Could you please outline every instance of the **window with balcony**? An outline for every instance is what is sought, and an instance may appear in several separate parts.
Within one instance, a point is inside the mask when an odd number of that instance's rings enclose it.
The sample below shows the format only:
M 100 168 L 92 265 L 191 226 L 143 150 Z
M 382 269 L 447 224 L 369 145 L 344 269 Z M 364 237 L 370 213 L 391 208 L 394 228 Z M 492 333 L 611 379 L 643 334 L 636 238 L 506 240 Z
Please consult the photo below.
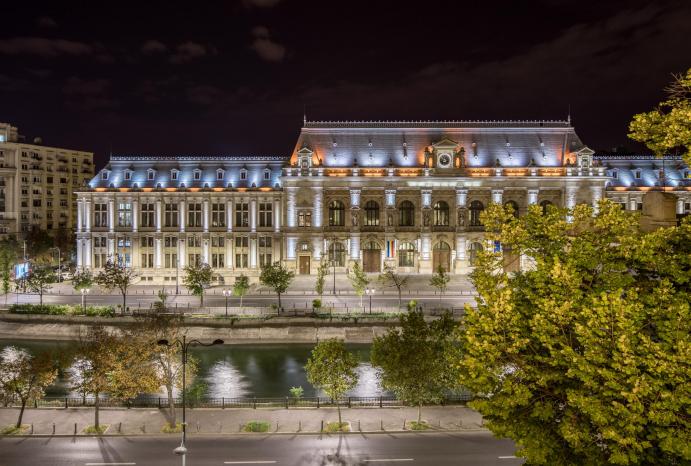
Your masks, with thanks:
M 344 267 L 346 254 L 345 247 L 342 243 L 338 242 L 333 242 L 329 247 L 329 260 L 331 264 L 337 267 Z

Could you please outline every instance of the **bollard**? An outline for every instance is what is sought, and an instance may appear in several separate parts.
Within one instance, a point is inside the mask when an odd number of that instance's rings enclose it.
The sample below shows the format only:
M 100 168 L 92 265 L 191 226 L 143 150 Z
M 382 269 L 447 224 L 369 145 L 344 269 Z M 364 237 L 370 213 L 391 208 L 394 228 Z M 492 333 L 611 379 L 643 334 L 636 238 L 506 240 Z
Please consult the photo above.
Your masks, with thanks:
M 30 434 L 33 434 L 34 432 L 34 425 L 35 424 L 31 423 L 30 428 Z
M 68 407 L 68 401 L 67 397 L 65 397 L 64 402 L 65 409 L 69 408 Z
M 441 419 L 440 418 L 438 422 L 438 426 L 441 430 Z
M 320 432 L 323 432 L 324 428 L 324 422 L 325 421 L 321 420 L 321 425 Z
M 403 426 L 402 430 L 406 430 L 406 421 L 404 418 L 403 422 Z
M 118 429 L 118 433 L 121 433 L 122 427 L 122 422 L 119 422 Z
M 222 422 L 219 422 L 219 433 L 222 433 L 223 427 Z
M 226 398 L 222 397 L 222 409 L 225 409 L 225 399 Z
M 380 430 L 384 431 L 382 430 L 384 430 L 383 421 L 384 420 L 380 419 Z
M 358 430 L 361 431 L 361 422 L 362 421 L 358 420 Z
M 253 409 L 257 410 L 256 409 L 256 398 L 257 397 L 253 398 Z
M 141 428 L 143 433 L 147 433 L 146 432 L 145 424 L 143 424 Z
M 276 424 L 276 430 L 274 431 L 278 432 L 279 428 L 279 423 L 277 419 Z
M 302 431 L 301 430 L 301 420 L 299 420 L 298 428 L 298 432 Z
M 459 428 L 463 427 L 462 426 L 462 418 L 459 418 Z
M 198 420 L 196 423 L 196 426 L 197 434 L 200 430 L 200 424 Z
M 56 427 L 54 422 L 52 425 L 52 434 L 55 435 Z
M 74 435 L 77 435 L 77 423 L 74 423 Z

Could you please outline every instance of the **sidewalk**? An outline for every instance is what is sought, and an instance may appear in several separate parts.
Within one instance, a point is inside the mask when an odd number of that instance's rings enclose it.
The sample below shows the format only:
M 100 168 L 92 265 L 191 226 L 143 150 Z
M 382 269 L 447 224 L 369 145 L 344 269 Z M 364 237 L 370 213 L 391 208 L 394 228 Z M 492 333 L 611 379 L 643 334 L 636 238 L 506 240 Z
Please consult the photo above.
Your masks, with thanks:
M 270 433 L 314 433 L 321 431 L 322 423 L 338 421 L 337 409 L 333 408 L 257 409 L 244 408 L 222 409 L 191 409 L 187 408 L 188 434 L 236 434 L 241 432 L 242 426 L 250 421 L 265 421 L 271 424 Z M 91 408 L 70 408 L 66 409 L 27 409 L 24 414 L 23 424 L 33 426 L 33 435 L 74 435 L 76 426 L 77 434 L 81 434 L 86 426 L 93 424 L 95 411 Z M 400 432 L 404 430 L 404 422 L 417 419 L 417 408 L 352 408 L 342 407 L 343 421 L 350 421 L 352 432 Z M 140 435 L 161 433 L 161 428 L 167 421 L 167 410 L 147 409 L 102 409 L 100 413 L 100 423 L 110 425 L 107 434 Z M 443 431 L 474 430 L 483 429 L 481 415 L 472 409 L 462 406 L 432 406 L 422 408 L 422 418 L 432 426 L 430 430 Z M 0 428 L 15 424 L 19 409 L 3 407 L 0 411 Z M 181 422 L 182 410 L 177 408 L 178 422 Z

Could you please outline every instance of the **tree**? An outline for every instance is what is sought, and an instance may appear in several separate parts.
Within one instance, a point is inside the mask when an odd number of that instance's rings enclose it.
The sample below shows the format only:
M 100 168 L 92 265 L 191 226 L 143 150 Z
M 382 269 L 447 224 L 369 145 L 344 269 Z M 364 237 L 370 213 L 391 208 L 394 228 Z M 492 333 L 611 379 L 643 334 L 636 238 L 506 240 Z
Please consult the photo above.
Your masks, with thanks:
M 185 275 L 183 279 L 183 283 L 192 293 L 192 294 L 200 297 L 200 306 L 204 307 L 204 295 L 205 289 L 209 287 L 211 283 L 213 274 L 210 266 L 206 263 L 202 264 L 195 263 L 189 265 L 184 268 Z
M 144 326 L 144 334 L 140 338 L 145 344 L 152 345 L 148 349 L 152 355 L 152 361 L 158 380 L 158 385 L 164 387 L 167 395 L 170 425 L 176 427 L 175 390 L 182 390 L 182 376 L 183 370 L 181 349 L 179 345 L 158 345 L 157 342 L 164 339 L 171 342 L 181 339 L 185 330 L 183 317 L 179 315 L 166 315 L 156 314 L 151 317 Z M 188 381 L 192 381 L 197 372 L 198 363 L 195 358 L 188 355 L 185 376 Z
M 40 304 L 42 307 L 43 301 L 43 293 L 51 288 L 50 284 L 56 282 L 56 277 L 54 272 L 48 268 L 44 267 L 34 267 L 29 273 L 26 278 L 26 285 L 30 291 L 38 293 L 40 298 Z
M 44 265 L 50 265 L 52 261 L 52 254 L 49 248 L 53 247 L 53 239 L 49 233 L 34 224 L 26 234 L 25 238 L 27 251 L 31 253 L 32 259 L 32 263 L 38 263 Z
M 461 335 L 464 354 L 460 361 L 465 386 L 477 394 L 472 405 L 484 415 L 486 426 L 498 436 L 513 438 L 519 446 L 519 452 L 531 464 L 568 465 L 618 464 L 635 465 L 651 464 L 662 465 L 684 464 L 691 459 L 691 421 L 688 416 L 690 356 L 688 343 L 691 318 L 691 222 L 687 218 L 680 226 L 644 233 L 639 228 L 638 217 L 604 199 L 596 215 L 590 206 L 578 205 L 572 212 L 572 224 L 565 220 L 566 210 L 550 209 L 545 215 L 538 206 L 531 206 L 527 215 L 516 218 L 500 206 L 491 206 L 482 217 L 489 238 L 516 253 L 532 257 L 532 269 L 511 273 L 503 272 L 501 252 L 482 251 L 471 278 L 479 294 L 476 309 L 467 305 Z
M 691 166 L 691 67 L 685 74 L 674 75 L 674 81 L 667 89 L 668 98 L 659 104 L 655 110 L 635 115 L 629 126 L 629 137 L 644 144 L 658 156 L 662 156 L 672 151 L 679 151 L 687 163 Z
M 12 268 L 16 260 L 17 245 L 13 238 L 10 240 L 6 240 L 0 241 L 0 286 L 5 297 L 5 303 L 7 303 L 7 296 L 11 289 L 11 280 Z
M 95 282 L 109 292 L 115 289 L 119 290 L 123 298 L 122 313 L 124 314 L 126 310 L 126 306 L 127 290 L 134 282 L 137 276 L 136 272 L 129 268 L 121 261 L 108 260 L 103 269 L 95 278 Z
M 418 423 L 421 423 L 421 408 L 423 404 L 438 402 L 443 399 L 445 393 L 457 385 L 457 378 L 449 361 L 457 349 L 453 335 L 457 325 L 448 313 L 430 323 L 426 322 L 422 313 L 414 311 L 400 317 L 400 328 L 392 328 L 384 335 L 374 339 L 371 351 L 371 360 L 373 365 L 382 369 L 381 380 L 383 388 L 392 392 L 400 399 L 418 408 Z
M 20 409 L 16 426 L 17 430 L 21 428 L 23 416 L 27 403 L 40 399 L 44 396 L 46 388 L 51 385 L 57 376 L 58 368 L 56 363 L 48 352 L 42 352 L 33 356 L 24 350 L 10 346 L 0 352 L 0 395 L 5 403 L 20 403 Z
M 359 261 L 355 261 L 352 270 L 352 274 L 349 274 L 348 277 L 355 292 L 358 297 L 359 295 L 361 302 L 361 308 L 363 305 L 363 296 L 370 281 L 367 277 L 360 265 Z
M 317 267 L 317 272 L 315 286 L 315 290 L 320 297 L 320 299 L 323 299 L 323 296 L 325 284 L 325 279 L 329 272 L 329 262 L 323 257 L 318 268 Z
M 262 267 L 259 279 L 262 284 L 271 288 L 277 293 L 278 301 L 278 306 L 279 312 L 282 307 L 281 302 L 281 294 L 285 292 L 294 278 L 295 273 L 282 266 L 279 261 L 274 263 L 266 265 Z
M 95 281 L 91 272 L 86 270 L 75 272 L 72 281 L 72 285 L 75 290 L 79 292 L 83 289 L 86 290 L 92 288 Z
M 402 288 L 406 287 L 408 282 L 408 277 L 396 273 L 395 269 L 389 264 L 385 264 L 384 268 L 384 272 L 378 277 L 379 282 L 384 286 L 392 287 L 396 287 L 398 294 L 398 307 L 400 311 L 402 299 L 401 295 L 402 291 Z
M 250 289 L 249 278 L 242 274 L 240 276 L 236 277 L 235 281 L 233 285 L 233 295 L 240 298 L 240 307 L 242 308 L 243 304 L 242 303 L 243 297 L 247 292 Z
M 430 285 L 438 289 L 440 293 L 440 300 L 445 291 L 450 280 L 450 277 L 442 266 L 443 265 L 439 264 L 436 272 L 430 280 Z
M 101 395 L 108 394 L 111 398 L 128 399 L 133 398 L 143 392 L 154 392 L 160 386 L 158 377 L 151 362 L 151 345 L 143 344 L 136 334 L 126 330 L 120 336 L 108 331 L 102 326 L 92 326 L 79 340 L 75 351 L 76 357 L 70 377 L 72 389 L 85 396 L 94 395 L 94 428 L 100 432 L 99 408 Z
M 154 312 L 158 314 L 167 312 L 167 303 L 168 295 L 165 289 L 160 289 L 157 293 L 158 300 L 153 303 L 153 308 Z
M 321 389 L 332 399 L 337 403 L 339 428 L 342 426 L 342 420 L 339 399 L 357 384 L 358 376 L 356 370 L 358 363 L 357 358 L 346 349 L 343 342 L 336 339 L 328 339 L 320 342 L 315 346 L 305 367 L 308 380 L 312 385 Z

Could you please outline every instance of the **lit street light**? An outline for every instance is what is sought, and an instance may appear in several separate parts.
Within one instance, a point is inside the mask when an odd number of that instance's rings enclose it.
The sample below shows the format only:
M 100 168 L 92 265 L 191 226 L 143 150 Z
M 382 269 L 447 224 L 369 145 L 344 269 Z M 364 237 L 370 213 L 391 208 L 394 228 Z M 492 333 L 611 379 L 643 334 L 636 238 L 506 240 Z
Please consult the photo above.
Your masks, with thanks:
M 369 297 L 369 314 L 373 313 L 372 312 L 372 297 L 375 291 L 374 288 L 366 288 L 365 292 Z
M 225 317 L 228 317 L 228 299 L 231 295 L 232 294 L 231 290 L 226 289 L 222 291 L 225 298 Z
M 190 346 L 211 346 L 223 344 L 225 342 L 219 338 L 210 343 L 202 343 L 201 341 L 197 340 L 186 341 L 186 336 L 182 335 L 182 340 L 177 339 L 170 343 L 167 339 L 162 339 L 157 342 L 158 345 L 171 347 L 179 344 L 182 351 L 182 436 L 181 444 L 173 450 L 175 454 L 182 456 L 182 465 L 185 466 L 185 464 L 187 449 L 185 445 L 186 439 L 186 374 L 187 354 Z

